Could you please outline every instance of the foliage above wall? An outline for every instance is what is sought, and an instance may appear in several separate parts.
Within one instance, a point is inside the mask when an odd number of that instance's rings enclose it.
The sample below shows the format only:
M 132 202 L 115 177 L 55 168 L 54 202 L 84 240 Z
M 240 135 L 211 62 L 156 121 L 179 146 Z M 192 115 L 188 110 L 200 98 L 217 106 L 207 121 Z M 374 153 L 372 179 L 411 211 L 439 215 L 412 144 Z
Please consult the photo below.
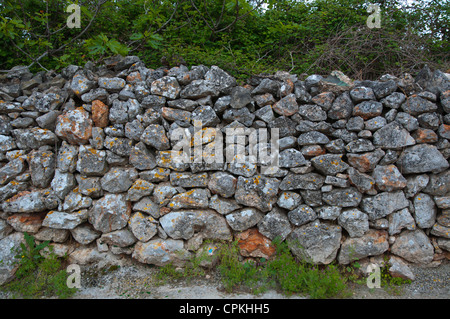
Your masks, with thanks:
M 44 69 L 60 69 L 70 64 L 83 65 L 88 61 L 100 61 L 114 54 L 139 56 L 149 67 L 159 67 L 161 62 L 173 66 L 183 61 L 189 66 L 201 64 L 218 65 L 239 79 L 263 72 L 272 73 L 276 70 L 284 70 L 299 74 L 321 73 L 331 69 L 339 69 L 353 78 L 375 78 L 387 72 L 398 75 L 404 72 L 412 73 L 422 68 L 424 63 L 444 71 L 449 68 L 450 42 L 450 0 L 416 1 L 406 7 L 405 1 L 397 0 L 320 0 L 306 1 L 284 0 L 213 0 L 209 1 L 191 0 L 93 0 L 75 1 L 80 7 L 81 28 L 69 28 L 66 23 L 71 12 L 66 9 L 73 2 L 61 0 L 21 0 L 17 1 L 7 0 L 0 4 L 0 69 L 6 70 L 18 64 L 30 66 L 34 72 Z M 369 29 L 366 24 L 369 14 L 366 9 L 371 2 L 381 6 L 381 28 Z

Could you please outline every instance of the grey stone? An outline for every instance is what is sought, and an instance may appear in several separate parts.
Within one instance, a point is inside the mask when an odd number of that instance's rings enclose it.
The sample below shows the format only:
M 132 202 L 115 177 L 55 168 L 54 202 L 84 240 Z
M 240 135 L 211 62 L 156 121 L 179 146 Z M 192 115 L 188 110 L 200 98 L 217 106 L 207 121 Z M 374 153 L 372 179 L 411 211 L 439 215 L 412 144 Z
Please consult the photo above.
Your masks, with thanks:
M 279 186 L 281 190 L 293 190 L 298 189 L 315 190 L 319 190 L 323 185 L 326 178 L 321 175 L 316 173 L 298 174 L 289 173 L 282 181 Z
M 385 165 L 387 166 L 378 165 L 374 170 L 372 175 L 376 183 L 377 187 L 380 191 L 387 191 L 389 192 L 402 189 L 406 187 L 407 181 L 400 172 L 395 165 Z
M 125 86 L 126 82 L 122 79 L 117 77 L 110 78 L 104 77 L 99 77 L 98 80 L 98 86 L 105 89 L 109 92 L 118 92 L 122 90 Z
M 243 231 L 252 227 L 256 225 L 263 219 L 264 215 L 262 212 L 257 209 L 248 207 L 246 208 L 240 209 L 231 213 L 226 215 L 225 217 L 228 224 L 234 231 Z
M 315 212 L 312 208 L 307 205 L 301 204 L 296 208 L 288 212 L 288 218 L 290 222 L 296 226 L 300 226 L 315 220 L 317 216 Z
M 348 171 L 349 179 L 352 184 L 352 185 L 356 186 L 358 190 L 362 193 L 365 193 L 371 195 L 375 195 L 377 194 L 377 190 L 375 188 L 375 179 L 371 177 L 371 176 L 364 173 L 362 173 L 352 167 L 348 169 Z
M 133 205 L 133 211 L 136 211 L 145 213 L 153 217 L 154 218 L 159 218 L 160 216 L 160 206 L 153 201 L 148 197 L 144 197 L 141 199 Z
M 35 213 L 45 211 L 47 208 L 45 203 L 44 196 L 40 191 L 26 191 L 20 193 L 13 197 L 7 200 L 2 203 L 2 211 L 9 213 Z
M 274 209 L 265 215 L 260 221 L 257 225 L 259 232 L 266 237 L 272 240 L 277 239 L 281 242 L 285 240 L 287 236 L 291 233 L 292 229 L 288 218 L 286 214 L 282 210 L 278 208 L 274 208 Z
M 158 150 L 166 150 L 170 148 L 170 145 L 169 140 L 166 135 L 166 132 L 163 126 L 156 124 L 152 124 L 148 126 L 147 126 L 143 133 L 141 137 L 141 141 L 147 145 L 151 146 Z
M 383 104 L 379 102 L 375 101 L 363 101 L 355 106 L 353 109 L 352 115 L 355 116 L 359 116 L 366 120 L 379 116 L 382 113 L 383 109 Z
M 231 95 L 230 106 L 237 109 L 244 107 L 253 101 L 250 90 L 240 86 L 236 86 L 238 87 L 234 87 L 231 91 Z
M 137 179 L 129 189 L 127 193 L 127 200 L 132 201 L 137 201 L 141 199 L 142 197 L 151 195 L 154 189 L 154 184 L 151 183 L 143 179 Z
M 362 195 L 357 189 L 353 187 L 348 187 L 350 188 L 335 189 L 327 193 L 324 193 L 322 197 L 324 202 L 329 205 L 333 206 L 346 207 L 357 207 L 362 199 Z
M 131 214 L 131 207 L 130 203 L 126 201 L 125 195 L 121 194 L 106 194 L 105 196 L 95 202 L 92 208 L 89 212 L 89 221 L 94 227 L 97 230 L 105 233 L 120 229 L 126 226 Z
M 342 208 L 343 207 L 335 206 L 322 206 L 315 209 L 320 219 L 329 220 L 336 220 L 339 216 L 341 214 Z
M 431 229 L 430 234 L 438 237 L 442 237 L 448 239 L 450 239 L 450 226 L 448 223 L 447 225 L 448 227 L 442 225 L 438 223 L 436 223 Z
M 358 116 L 354 117 L 349 118 L 346 124 L 346 129 L 350 131 L 360 132 L 360 131 L 364 129 L 364 120 L 362 117 Z
M 25 171 L 26 167 L 25 159 L 24 157 L 20 157 L 18 158 L 13 160 L 9 162 L 2 167 L 0 169 L 0 185 L 3 185 L 11 181 L 17 176 L 23 172 Z
M 75 171 L 77 162 L 78 148 L 76 145 L 71 145 L 64 141 L 63 141 L 61 146 L 58 151 L 58 154 L 56 160 L 56 168 L 62 172 L 68 172 L 72 173 Z
M 375 95 L 372 89 L 367 87 L 357 87 L 359 88 L 352 89 L 349 93 L 354 103 L 359 103 L 363 101 L 372 100 L 376 100 L 376 99 Z
M 112 246 L 125 247 L 132 245 L 137 241 L 132 232 L 126 228 L 122 229 L 103 234 L 100 238 L 101 241 L 107 244 Z
M 426 113 L 418 115 L 417 118 L 418 121 L 420 126 L 427 129 L 436 130 L 438 129 L 441 122 L 440 116 L 436 113 L 435 112 L 431 113 Z
M 403 93 L 397 92 L 393 92 L 393 93 L 387 96 L 381 100 L 381 101 L 385 107 L 391 108 L 393 109 L 397 109 L 406 101 L 406 97 Z
M 14 278 L 15 271 L 17 270 L 17 265 L 15 264 L 19 261 L 15 257 L 16 255 L 15 248 L 20 247 L 20 243 L 25 243 L 24 235 L 20 232 L 16 232 L 0 240 L 0 260 L 4 261 L 0 265 L 0 286 Z
M 56 229 L 73 229 L 87 220 L 88 216 L 87 210 L 81 210 L 77 212 L 70 213 L 55 211 L 50 211 L 46 216 L 42 223 L 42 227 L 43 226 Z
M 208 208 L 209 202 L 210 193 L 208 189 L 199 188 L 195 188 L 189 191 L 177 194 L 173 196 L 168 205 L 172 209 L 183 209 Z
M 373 151 L 375 148 L 371 142 L 369 141 L 371 140 L 363 139 L 359 139 L 352 141 L 345 146 L 346 151 L 349 153 L 360 153 Z
M 302 203 L 302 199 L 301 195 L 295 192 L 289 191 L 284 191 L 279 195 L 277 203 L 278 206 L 285 209 L 292 210 L 297 207 Z
M 236 86 L 236 79 L 223 70 L 216 66 L 211 66 L 211 67 L 207 72 L 204 77 L 205 80 L 211 82 L 217 90 L 221 93 L 226 94 L 230 94 L 232 89 L 232 88 Z
M 408 261 L 414 263 L 426 264 L 430 263 L 433 259 L 434 249 L 429 239 L 423 231 L 419 229 L 411 231 L 407 230 L 402 232 L 396 239 L 394 243 L 391 247 L 391 253 L 395 255 L 399 256 Z
M 389 259 L 389 273 L 390 273 L 392 277 L 398 277 L 409 280 L 413 281 L 415 280 L 415 276 L 414 274 L 408 266 L 406 262 L 405 262 L 400 258 L 395 256 L 391 256 Z
M 253 113 L 251 113 L 247 107 L 242 107 L 244 108 L 236 109 L 228 109 L 224 112 L 223 117 L 224 120 L 228 122 L 235 121 L 237 121 L 247 127 L 250 127 L 253 123 L 255 116 Z
M 306 160 L 301 152 L 293 148 L 289 148 L 284 150 L 279 153 L 279 166 L 283 168 L 289 168 L 301 166 L 307 164 L 307 160 Z
M 328 117 L 333 120 L 336 120 L 348 118 L 352 115 L 352 111 L 354 106 L 352 101 L 348 92 L 345 92 L 336 98 L 332 104 L 331 108 L 328 112 Z
M 187 172 L 174 172 L 170 174 L 170 178 L 171 184 L 175 186 L 179 186 L 184 188 L 203 187 L 207 187 L 208 183 L 208 173 L 199 173 L 195 174 Z
M 420 114 L 429 112 L 433 112 L 437 110 L 437 105 L 431 102 L 416 95 L 415 95 L 408 97 L 406 101 L 401 105 L 402 110 L 405 112 L 414 116 L 416 116 Z
M 145 180 L 149 182 L 161 182 L 166 181 L 169 179 L 170 173 L 170 169 L 160 167 L 155 168 L 156 169 L 140 172 L 140 177 Z
M 409 203 L 402 191 L 396 191 L 394 192 L 385 192 L 378 194 L 373 197 L 367 197 L 362 200 L 361 205 L 362 210 L 368 215 L 371 221 L 387 216 L 395 211 L 408 207 Z
M 237 182 L 237 178 L 232 175 L 225 172 L 216 172 L 210 175 L 208 184 L 208 188 L 210 189 L 213 194 L 218 194 L 223 197 L 228 198 L 234 195 L 236 190 Z
M 312 131 L 301 134 L 298 138 L 298 144 L 302 146 L 305 145 L 326 144 L 330 142 L 329 138 L 324 134 L 317 131 Z
M 419 173 L 423 173 L 428 172 L 438 173 L 443 171 L 449 167 L 449 163 L 448 162 L 434 145 L 423 144 L 419 144 L 412 147 L 406 148 L 402 153 L 397 161 L 397 165 L 403 174 Z
M 221 93 L 213 82 L 206 80 L 194 80 L 182 89 L 180 93 L 180 97 L 184 99 L 197 99 L 208 96 L 217 96 Z
M 16 144 L 14 140 L 11 136 L 1 135 L 0 136 L 0 151 L 3 152 L 9 151 L 14 149 L 16 148 Z
M 43 146 L 47 145 L 54 146 L 58 139 L 55 134 L 49 130 L 35 127 L 30 129 L 16 129 L 12 130 L 12 134 L 15 139 L 18 148 L 26 150 L 33 149 L 37 149 Z
M 257 208 L 263 212 L 267 212 L 271 210 L 273 205 L 277 199 L 276 197 L 280 183 L 279 179 L 258 175 L 250 178 L 239 176 L 236 189 L 235 196 L 236 201 L 240 204 Z
M 350 263 L 353 261 L 362 259 L 366 257 L 373 256 L 377 256 L 382 254 L 388 250 L 389 246 L 388 239 L 388 235 L 386 231 L 369 229 L 362 237 L 348 238 L 342 243 L 338 258 L 338 262 L 345 265 Z
M 335 175 L 344 171 L 350 166 L 341 159 L 343 155 L 335 154 L 326 154 L 324 155 L 320 155 L 315 157 L 311 159 L 311 162 L 316 169 L 325 175 Z
M 102 150 L 97 150 L 89 146 L 85 145 L 81 145 L 79 149 L 78 159 L 77 163 L 76 168 L 78 172 L 85 176 L 102 176 L 108 170 L 108 166 L 106 160 L 106 152 Z
M 211 106 L 207 105 L 201 105 L 195 109 L 192 113 L 192 120 L 195 126 L 195 121 L 201 121 L 201 125 L 204 127 L 209 127 L 207 126 L 213 127 L 219 124 L 220 123 L 220 119 L 219 118 Z M 247 111 L 249 110 L 245 108 Z M 225 119 L 225 114 L 224 117 Z
M 161 205 L 162 206 L 166 205 L 173 196 L 178 193 L 178 190 L 169 183 L 159 183 L 155 188 L 153 194 L 157 204 Z
M 112 167 L 100 180 L 101 185 L 102 189 L 106 191 L 111 193 L 115 193 L 126 192 L 131 186 L 136 179 L 137 179 L 138 175 L 137 171 L 133 168 Z
M 408 146 L 414 145 L 415 141 L 408 132 L 399 123 L 395 122 L 391 122 L 382 128 L 376 131 L 373 136 L 373 141 L 374 145 L 387 149 L 394 149 L 398 150 Z
M 430 228 L 434 225 L 436 221 L 437 209 L 435 203 L 433 199 L 430 195 L 423 193 L 419 193 L 414 196 L 413 200 L 414 210 L 414 216 L 417 226 L 423 229 Z
M 251 93 L 254 95 L 261 94 L 269 93 L 271 94 L 275 94 L 277 93 L 280 86 L 279 82 L 276 81 L 265 77 Z
M 164 266 L 168 264 L 171 264 L 175 266 L 182 266 L 191 258 L 191 254 L 184 248 L 184 240 L 179 240 L 155 238 L 147 242 L 138 241 L 132 254 L 133 258 L 142 263 L 151 264 L 158 266 Z
M 159 221 L 165 232 L 173 239 L 179 239 L 181 238 L 186 240 L 194 236 L 195 233 L 201 233 L 204 239 L 231 240 L 232 237 L 225 218 L 221 215 L 211 210 L 182 210 L 175 212 L 171 212 L 161 217 Z
M 145 216 L 139 212 L 132 215 L 128 223 L 129 227 L 135 238 L 142 242 L 146 242 L 153 238 L 158 232 L 156 220 L 150 216 Z
M 385 118 L 381 116 L 377 116 L 364 122 L 364 126 L 365 130 L 374 131 L 375 131 L 381 128 L 387 124 L 387 122 Z
M 415 220 L 414 219 L 411 215 L 408 208 L 405 208 L 398 211 L 391 213 L 388 217 L 389 225 L 388 227 L 389 231 L 389 235 L 395 235 L 399 233 L 405 228 L 408 230 L 415 230 L 416 228 Z
M 54 175 L 56 163 L 56 157 L 54 153 L 50 151 L 33 151 L 29 156 L 29 163 L 31 175 L 31 179 L 34 186 L 40 188 L 44 188 L 48 187 Z
M 67 194 L 76 186 L 76 181 L 74 175 L 70 173 L 65 172 L 61 172 L 61 171 L 57 169 L 51 182 L 51 186 L 54 192 L 60 199 L 64 199 Z
M 57 243 L 61 243 L 65 242 L 68 238 L 70 234 L 70 231 L 66 229 L 54 229 L 47 227 L 41 227 L 38 232 L 33 235 L 35 239 L 39 240 L 40 241 L 49 241 Z
M 287 238 L 286 240 L 290 249 L 294 255 L 304 261 L 316 264 L 330 264 L 336 257 L 339 248 L 342 235 L 340 226 L 339 226 L 316 220 L 314 222 L 301 226 L 293 230 Z
M 338 224 L 344 228 L 348 233 L 350 237 L 362 237 L 369 229 L 369 223 L 367 214 L 366 214 L 355 208 L 356 209 L 345 210 L 339 215 L 338 220 Z
M 87 223 L 80 225 L 70 230 L 70 232 L 75 240 L 79 243 L 83 245 L 88 245 L 101 236 L 101 233 L 95 230 L 92 226 Z
M 224 215 L 228 214 L 238 209 L 242 208 L 242 206 L 237 203 L 234 199 L 224 198 L 221 197 L 217 195 L 215 195 L 210 198 L 209 205 L 208 207 L 218 212 L 219 214 Z
M 85 76 L 80 72 L 80 73 L 75 74 L 72 79 L 70 87 L 73 92 L 79 97 L 84 94 L 88 92 L 95 87 L 95 82 L 91 81 Z
M 161 78 L 156 80 L 151 83 L 151 93 L 155 95 L 159 95 L 167 98 L 172 100 L 176 99 L 179 95 L 181 90 L 181 88 L 176 78 L 168 76 L 165 76 Z
M 150 170 L 156 168 L 156 159 L 154 153 L 151 152 L 143 142 L 139 142 L 135 145 L 134 145 L 129 154 L 129 163 L 139 170 Z

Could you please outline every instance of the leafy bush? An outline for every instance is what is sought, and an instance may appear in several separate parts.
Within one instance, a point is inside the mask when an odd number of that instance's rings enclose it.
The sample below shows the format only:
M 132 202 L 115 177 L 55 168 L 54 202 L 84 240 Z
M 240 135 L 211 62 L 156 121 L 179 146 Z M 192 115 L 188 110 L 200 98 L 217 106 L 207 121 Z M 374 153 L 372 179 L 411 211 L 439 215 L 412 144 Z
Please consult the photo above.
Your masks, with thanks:
M 170 61 L 172 56 L 182 56 L 189 66 L 201 64 L 218 65 L 236 77 L 242 79 L 250 75 L 277 70 L 291 71 L 299 74 L 328 73 L 333 69 L 339 69 L 351 77 L 376 77 L 387 72 L 394 74 L 417 71 L 426 63 L 433 68 L 440 68 L 445 71 L 450 67 L 450 36 L 447 28 L 450 23 L 450 0 L 407 3 L 401 0 L 316 0 L 310 1 L 276 0 L 165 0 L 154 2 L 146 0 L 99 0 L 85 1 L 81 7 L 81 29 L 66 28 L 66 20 L 70 14 L 65 11 L 69 2 L 57 0 L 4 0 L 0 6 L 0 39 L 3 44 L 0 48 L 0 68 L 5 70 L 20 64 L 27 65 L 34 71 L 45 69 L 58 69 L 71 64 L 82 65 L 90 60 L 100 61 L 113 54 L 130 54 L 139 56 L 151 68 L 160 67 L 162 56 Z M 365 25 L 369 14 L 366 10 L 371 2 L 381 6 L 381 29 L 370 29 Z

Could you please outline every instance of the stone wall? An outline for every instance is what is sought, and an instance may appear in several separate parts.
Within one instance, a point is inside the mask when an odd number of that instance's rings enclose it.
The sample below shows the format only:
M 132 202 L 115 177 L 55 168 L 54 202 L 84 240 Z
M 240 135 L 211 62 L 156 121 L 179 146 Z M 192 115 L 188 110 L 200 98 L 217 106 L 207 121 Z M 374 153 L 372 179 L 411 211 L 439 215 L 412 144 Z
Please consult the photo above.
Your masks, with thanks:
M 211 241 L 238 239 L 242 256 L 269 257 L 275 252 L 270 241 L 276 238 L 286 240 L 294 254 L 316 264 L 343 263 L 389 253 L 393 264 L 405 266 L 409 263 L 429 264 L 445 257 L 450 248 L 450 175 L 448 159 L 450 155 L 450 81 L 446 74 L 425 68 L 414 78 L 406 73 L 401 79 L 387 74 L 377 81 L 352 81 L 337 71 L 326 77 L 313 75 L 301 81 L 296 75 L 282 72 L 269 76 L 251 77 L 244 86 L 220 68 L 203 66 L 148 69 L 137 57 L 111 58 L 102 65 L 69 66 L 58 74 L 54 72 L 31 74 L 25 67 L 16 67 L 0 78 L 0 259 L 11 259 L 10 248 L 23 240 L 23 232 L 31 233 L 39 241 L 50 240 L 58 254 L 68 254 L 71 262 L 85 264 L 130 258 L 146 264 L 164 265 L 170 262 L 180 266 Z M 255 147 L 277 154 L 275 165 L 253 151 Z M 0 281 L 8 279 L 12 271 L 6 263 L 0 267 Z M 229 130 L 260 138 L 265 131 L 269 139 L 240 139 Z M 177 161 L 173 155 L 189 153 L 186 161 Z M 229 150 L 237 150 L 234 156 L 225 158 Z

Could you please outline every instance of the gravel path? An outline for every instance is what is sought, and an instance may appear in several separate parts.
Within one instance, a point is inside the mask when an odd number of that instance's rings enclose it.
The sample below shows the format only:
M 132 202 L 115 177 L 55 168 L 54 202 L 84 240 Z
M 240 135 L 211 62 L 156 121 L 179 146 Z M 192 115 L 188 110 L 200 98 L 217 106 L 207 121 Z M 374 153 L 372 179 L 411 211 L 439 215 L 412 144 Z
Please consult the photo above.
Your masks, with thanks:
M 189 281 L 184 279 L 169 283 L 157 284 L 153 276 L 156 269 L 148 266 L 132 264 L 121 267 L 115 270 L 98 272 L 94 269 L 83 269 L 82 274 L 82 287 L 73 298 L 78 299 L 108 299 L 112 298 L 129 299 L 241 299 L 300 299 L 305 297 L 295 295 L 288 297 L 276 291 L 271 290 L 259 295 L 243 292 L 227 294 L 223 289 L 218 274 L 213 272 L 202 278 L 196 278 Z M 349 298 L 363 299 L 450 299 L 450 261 L 443 261 L 441 265 L 432 268 L 410 267 L 417 279 L 410 284 L 406 284 L 395 290 L 381 288 L 370 289 L 364 285 L 352 285 L 353 296 Z

